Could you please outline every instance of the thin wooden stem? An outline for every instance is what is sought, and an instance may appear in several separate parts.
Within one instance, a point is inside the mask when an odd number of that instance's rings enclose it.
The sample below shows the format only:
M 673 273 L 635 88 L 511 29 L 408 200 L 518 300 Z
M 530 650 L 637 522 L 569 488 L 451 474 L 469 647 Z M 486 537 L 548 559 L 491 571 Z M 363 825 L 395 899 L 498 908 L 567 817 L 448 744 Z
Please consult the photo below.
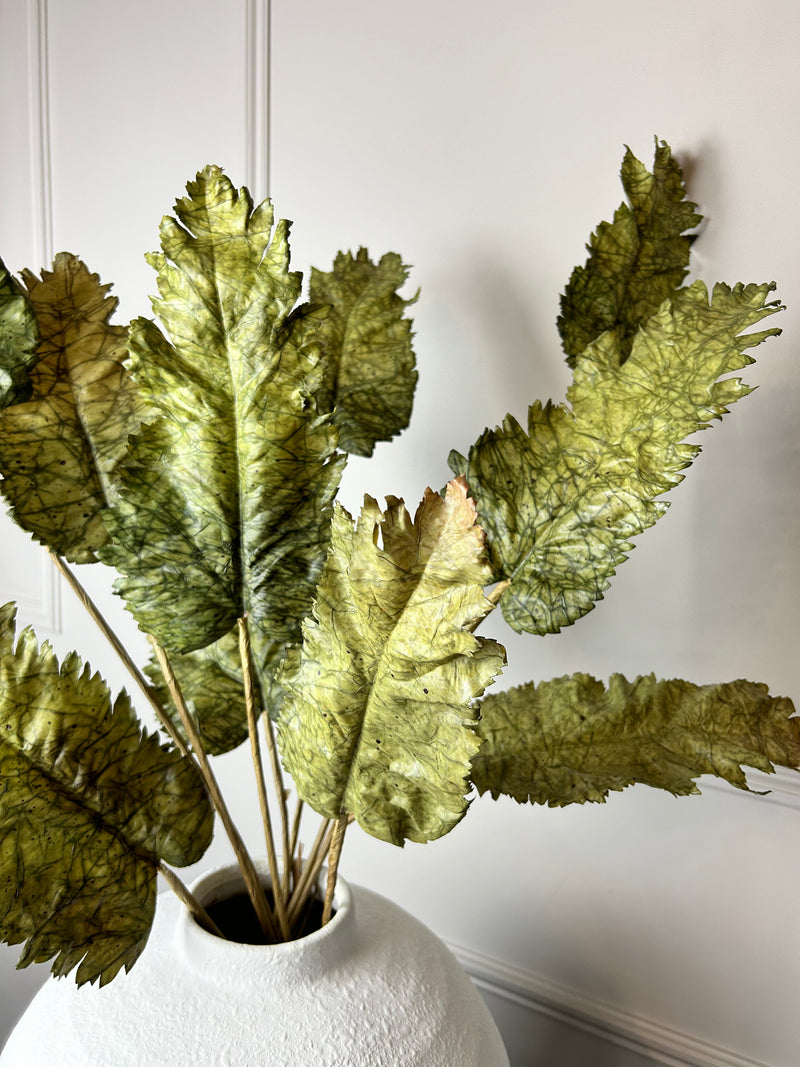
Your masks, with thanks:
M 347 812 L 343 812 L 337 820 L 334 826 L 332 839 L 330 847 L 326 890 L 321 923 L 323 927 L 330 921 L 339 865 L 345 832 L 349 821 Z
M 489 601 L 492 606 L 489 610 L 490 611 L 496 607 L 505 591 L 511 584 L 510 580 L 504 579 L 496 584 L 489 593 L 485 595 L 485 599 Z M 475 632 L 480 624 L 483 622 L 488 612 L 486 614 L 477 619 L 470 625 L 466 627 L 467 632 Z
M 247 619 L 238 618 L 239 646 L 242 666 L 249 737 L 264 830 L 268 861 L 271 875 L 277 917 L 285 941 L 291 940 L 290 926 L 287 920 L 284 886 L 275 849 L 271 818 L 258 736 L 258 712 L 256 706 L 256 694 L 252 668 L 252 654 Z M 290 857 L 284 856 L 284 862 L 290 862 Z
M 170 868 L 160 861 L 158 869 L 165 879 L 170 888 L 178 897 L 198 924 L 209 932 L 220 938 L 225 939 L 224 935 L 211 917 L 185 884 Z
M 294 848 L 291 843 L 289 829 L 289 821 L 287 801 L 289 793 L 285 786 L 283 774 L 275 740 L 274 727 L 264 700 L 265 687 L 261 665 L 253 658 L 248 623 L 247 630 L 247 639 L 251 646 L 250 661 L 252 675 L 259 684 L 253 688 L 254 694 L 259 693 L 264 725 L 264 735 L 276 797 L 278 801 L 281 827 L 281 846 L 283 854 L 283 872 L 282 883 L 284 900 L 288 899 L 290 873 L 294 856 Z
M 192 747 L 191 752 L 145 677 L 77 577 L 61 556 L 51 550 L 49 554 L 57 569 L 112 647 L 157 716 L 158 720 L 180 752 L 195 763 L 207 789 L 213 806 L 219 815 L 237 858 L 255 911 L 265 935 L 277 941 L 275 928 L 257 872 L 227 808 L 177 681 L 164 651 L 151 635 L 150 642 L 155 651 L 167 684 Z M 160 869 L 169 885 L 192 912 L 206 928 L 215 925 L 176 875 L 163 864 Z M 215 926 L 213 933 L 223 936 Z
M 511 582 L 508 578 L 498 582 L 490 592 L 485 597 L 495 606 L 496 606 L 506 589 L 510 586 Z
M 53 562 L 92 619 L 108 641 L 154 711 L 162 726 L 181 753 L 186 756 L 190 755 L 184 740 L 176 729 L 168 714 L 155 695 L 152 687 L 101 613 L 74 573 L 63 558 L 51 550 L 50 555 Z
M 289 906 L 289 919 L 291 924 L 295 923 L 311 891 L 330 845 L 332 834 L 331 820 L 327 819 L 322 821 L 306 862 L 296 882 Z
M 226 833 L 231 843 L 243 876 L 247 890 L 263 932 L 273 940 L 278 940 L 272 916 L 254 864 L 232 819 L 215 777 L 194 722 L 187 707 L 179 684 L 165 652 L 151 634 L 149 639 L 155 651 L 167 685 L 174 701 L 213 805 L 219 815 Z
M 298 798 L 291 829 L 290 846 L 290 854 L 293 859 L 297 851 L 300 828 L 304 806 L 303 800 Z
M 288 882 L 294 851 L 291 845 L 289 829 L 289 822 L 287 800 L 288 793 L 285 787 L 281 765 L 278 755 L 273 724 L 268 713 L 263 714 L 265 736 L 275 791 L 279 801 L 283 855 L 284 859 L 284 877 L 282 885 L 282 890 L 285 899 L 288 892 Z

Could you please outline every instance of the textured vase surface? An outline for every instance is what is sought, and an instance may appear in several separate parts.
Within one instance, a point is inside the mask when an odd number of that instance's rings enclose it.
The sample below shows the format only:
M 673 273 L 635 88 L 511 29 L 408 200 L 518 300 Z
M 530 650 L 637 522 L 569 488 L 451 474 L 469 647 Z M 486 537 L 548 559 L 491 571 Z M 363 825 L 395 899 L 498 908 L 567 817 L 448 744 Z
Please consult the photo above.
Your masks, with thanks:
M 120 975 L 105 987 L 76 987 L 72 978 L 48 980 L 14 1030 L 0 1056 L 0 1067 L 150 1067 L 158 1062 L 175 1067 L 427 1067 L 510 1067 L 503 1043 L 486 1006 L 449 949 L 423 925 L 385 897 L 339 880 L 335 902 L 336 913 L 327 927 L 290 944 L 271 946 L 244 945 L 221 940 L 199 928 L 170 893 L 159 897 L 155 923 L 145 952 L 129 973 Z M 238 869 L 227 867 L 209 873 L 192 887 L 204 905 L 242 889 Z

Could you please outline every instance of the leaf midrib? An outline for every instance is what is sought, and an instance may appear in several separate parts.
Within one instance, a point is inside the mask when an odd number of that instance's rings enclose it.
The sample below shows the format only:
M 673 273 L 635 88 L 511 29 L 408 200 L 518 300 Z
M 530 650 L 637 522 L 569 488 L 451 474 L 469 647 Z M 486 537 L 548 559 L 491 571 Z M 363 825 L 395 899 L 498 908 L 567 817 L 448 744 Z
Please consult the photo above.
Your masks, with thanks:
M 414 583 L 388 639 L 384 642 L 382 651 L 377 661 L 377 667 L 364 704 L 364 714 L 362 715 L 348 768 L 346 782 L 341 791 L 341 813 L 345 813 L 344 800 L 350 790 L 351 784 L 357 777 L 354 769 L 364 743 L 363 738 L 370 707 L 374 701 L 376 692 L 388 674 L 391 675 L 390 664 L 390 652 L 393 646 L 397 632 L 413 607 L 420 587 L 433 562 L 434 552 L 431 551 L 418 578 Z M 384 559 L 391 559 L 384 549 L 380 549 Z M 441 539 L 441 534 L 436 538 L 437 546 Z M 414 560 L 420 559 L 418 552 Z M 419 547 L 419 535 L 416 543 Z
M 239 423 L 240 403 L 234 370 L 234 350 L 231 344 L 227 318 L 221 293 L 220 274 L 217 268 L 216 240 L 211 240 L 208 245 L 211 262 L 216 308 L 222 329 L 225 357 L 230 383 L 231 415 L 233 423 L 235 476 L 236 480 L 235 512 L 230 525 L 232 535 L 230 540 L 233 566 L 233 571 L 239 575 L 239 587 L 237 595 L 239 606 L 237 617 L 247 616 L 249 601 L 245 570 L 243 535 L 243 520 L 244 510 L 242 477 L 243 469 L 240 445 L 241 436 Z M 212 233 L 210 215 L 206 209 L 207 230 Z M 244 235 L 239 233 L 237 240 L 243 239 Z M 239 365 L 243 361 L 239 351 Z
M 53 359 L 53 388 L 46 393 L 38 392 L 26 403 L 41 410 L 53 392 L 57 393 L 59 384 L 66 384 L 71 400 L 71 407 L 74 412 L 81 439 L 85 446 L 84 454 L 89 462 L 93 486 L 106 507 L 111 503 L 106 489 L 108 485 L 102 473 L 98 454 L 89 428 L 78 400 L 78 392 L 74 379 L 74 367 L 82 365 L 73 355 L 73 350 L 80 340 L 77 336 L 68 341 L 67 337 L 72 320 L 60 305 L 57 310 L 57 330 L 50 331 L 48 335 L 40 339 L 38 347 L 42 351 L 38 363 L 47 363 L 48 353 Z M 63 358 L 66 375 L 64 379 L 59 373 L 59 365 Z M 37 378 L 38 362 L 31 372 L 33 381 Z M 31 292 L 31 302 L 35 310 L 37 306 L 34 294 Z M 97 326 L 104 328 L 109 324 L 104 321 Z M 47 307 L 48 314 L 52 315 L 54 309 Z M 98 356 L 106 352 L 104 346 Z M 37 288 L 45 282 L 37 282 Z
M 131 841 L 126 835 L 123 827 L 114 826 L 100 809 L 91 805 L 78 790 L 71 790 L 68 783 L 54 775 L 48 766 L 31 758 L 30 753 L 21 746 L 15 745 L 0 734 L 0 746 L 4 745 L 27 764 L 39 778 L 43 778 L 51 790 L 81 813 L 88 813 L 88 819 L 91 823 L 119 841 L 134 858 L 157 870 L 160 862 L 156 853 L 151 852 L 144 847 Z

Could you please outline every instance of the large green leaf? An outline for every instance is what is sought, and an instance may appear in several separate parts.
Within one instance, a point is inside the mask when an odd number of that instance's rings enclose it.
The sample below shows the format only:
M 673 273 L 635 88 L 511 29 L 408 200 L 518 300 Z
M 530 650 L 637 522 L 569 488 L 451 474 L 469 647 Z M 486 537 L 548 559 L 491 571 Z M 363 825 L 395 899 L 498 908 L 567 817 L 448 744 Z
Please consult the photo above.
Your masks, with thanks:
M 588 675 L 580 674 L 489 695 L 483 700 L 478 731 L 484 742 L 473 764 L 473 781 L 479 791 L 552 806 L 605 800 L 610 790 L 620 790 L 634 783 L 642 783 L 681 795 L 699 792 L 694 779 L 707 773 L 721 777 L 740 789 L 748 788 L 742 764 L 769 773 L 777 764 L 795 768 L 800 764 L 800 721 L 789 698 L 770 696 L 766 686 L 746 681 L 700 686 L 679 680 L 659 681 L 652 675 L 630 682 L 618 674 L 611 677 L 608 688 Z
M 503 666 L 504 651 L 497 643 L 476 637 L 469 631 L 492 607 L 481 592 L 490 575 L 483 555 L 483 536 L 462 482 L 452 482 L 445 499 L 428 490 L 413 520 L 398 499 L 389 497 L 385 513 L 368 496 L 356 527 L 342 508 L 335 512 L 331 549 L 319 587 L 313 618 L 304 623 L 304 643 L 279 719 L 279 741 L 284 761 L 302 798 L 327 818 L 351 812 L 368 833 L 396 844 L 434 839 L 448 832 L 466 812 L 465 779 L 478 745 L 473 728 L 476 714 L 473 701 Z
M 629 358 L 622 364 L 618 338 L 613 331 L 603 334 L 578 360 L 566 405 L 536 404 L 530 408 L 527 432 L 509 415 L 499 429 L 484 432 L 465 459 L 454 452 L 450 461 L 455 472 L 465 474 L 487 536 L 496 574 L 511 581 L 501 601 L 506 619 L 515 630 L 539 633 L 555 632 L 587 613 L 609 585 L 608 579 L 633 546 L 630 539 L 657 520 L 668 506 L 657 497 L 679 483 L 700 446 L 684 443 L 686 437 L 727 412 L 727 406 L 750 391 L 738 378 L 723 377 L 754 361 L 745 352 L 778 331 L 743 332 L 781 307 L 765 301 L 772 285 L 715 286 L 711 301 L 702 282 L 678 292 L 672 305 L 666 302 L 637 336 Z
M 693 236 L 686 233 L 702 222 L 696 206 L 686 198 L 681 171 L 666 143 L 656 144 L 655 160 L 652 173 L 627 149 L 622 165 L 621 178 L 629 203 L 620 205 L 612 223 L 602 222 L 588 244 L 590 256 L 585 265 L 575 268 L 562 299 L 558 327 L 569 364 L 606 330 L 616 330 L 622 362 L 628 357 L 636 333 L 681 284 L 687 273 Z
M 30 397 L 0 410 L 0 471 L 3 475 L 2 492 L 12 506 L 13 519 L 38 540 L 75 563 L 94 562 L 98 548 L 108 539 L 101 513 L 113 498 L 118 466 L 127 449 L 128 437 L 140 424 L 136 393 L 122 364 L 126 354 L 126 330 L 109 322 L 118 302 L 80 260 L 64 252 L 56 257 L 52 272 L 43 271 L 41 281 L 28 272 L 24 274 L 30 306 L 36 318 L 40 338 L 36 364 L 30 372 Z
M 0 610 L 0 937 L 10 944 L 26 942 L 19 965 L 54 959 L 52 971 L 61 976 L 77 966 L 77 982 L 110 981 L 123 966 L 130 969 L 145 945 L 154 913 L 158 862 L 182 866 L 199 860 L 210 841 L 213 821 L 210 805 L 191 761 L 142 732 L 124 692 L 113 705 L 104 682 L 71 653 L 60 667 L 47 643 L 38 648 L 32 632 L 23 631 L 14 645 L 14 605 L 7 605 Z
M 177 220 L 165 218 L 161 231 L 163 254 L 152 255 L 161 296 L 153 303 L 167 334 L 144 318 L 131 325 L 131 372 L 156 417 L 134 440 L 118 501 L 108 521 L 114 541 L 102 555 L 123 574 L 117 586 L 140 625 L 173 651 L 190 651 L 223 637 L 244 613 L 274 641 L 296 640 L 327 546 L 331 502 L 344 461 L 335 454 L 336 433 L 315 402 L 324 374 L 314 333 L 319 315 L 308 308 L 292 309 L 302 287 L 300 276 L 289 271 L 288 223 L 274 224 L 269 201 L 254 209 L 246 189 L 237 193 L 218 168 L 208 167 L 187 187 L 189 196 L 176 204 Z
M 4 263 L 0 259 L 0 408 L 29 397 L 31 389 L 28 371 L 35 364 L 38 333 L 35 316 L 22 290 L 8 271 Z
M 325 342 L 330 394 L 329 406 L 334 410 L 334 422 L 339 431 L 340 448 L 365 457 L 371 455 L 376 442 L 389 440 L 407 426 L 410 418 L 417 377 L 411 339 L 411 321 L 404 317 L 405 309 L 415 301 L 401 298 L 397 291 L 406 281 L 409 273 L 398 254 L 386 253 L 376 265 L 370 260 L 366 249 L 361 248 L 355 257 L 350 253 L 337 255 L 331 272 L 311 271 L 309 296 L 312 302 L 332 305 L 321 327 L 321 338 Z
M 241 664 L 238 628 L 211 645 L 184 655 L 172 654 L 170 662 L 198 731 L 205 751 L 210 755 L 217 755 L 232 750 L 248 737 L 247 711 Z M 272 718 L 276 718 L 284 693 L 276 677 L 285 653 L 285 646 L 267 639 L 257 632 L 252 635 L 252 653 L 264 708 Z M 154 659 L 146 669 L 161 705 L 173 710 L 172 721 L 178 723 L 178 717 L 168 688 L 164 681 L 158 662 Z

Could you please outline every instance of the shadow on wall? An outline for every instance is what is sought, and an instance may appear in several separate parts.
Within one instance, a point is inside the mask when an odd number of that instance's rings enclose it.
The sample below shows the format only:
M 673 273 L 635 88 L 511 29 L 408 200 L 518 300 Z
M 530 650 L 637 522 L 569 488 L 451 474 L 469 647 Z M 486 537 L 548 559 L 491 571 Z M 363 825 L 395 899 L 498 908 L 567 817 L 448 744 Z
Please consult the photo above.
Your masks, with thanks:
M 470 325 L 468 335 L 479 338 L 473 345 L 474 363 L 464 370 L 464 379 L 475 383 L 475 410 L 491 425 L 499 423 L 509 411 L 525 426 L 528 406 L 536 400 L 562 400 L 571 376 L 561 349 L 556 323 L 559 306 L 557 288 L 547 292 L 547 282 L 532 268 L 524 279 L 517 279 L 508 263 L 488 258 L 484 249 L 482 256 L 476 252 L 465 257 L 466 262 L 475 266 L 459 280 L 462 284 L 457 304 Z M 546 294 L 545 305 L 533 297 L 539 291 Z M 550 318 L 542 313 L 542 305 L 552 311 Z M 475 436 L 483 430 L 483 424 L 475 430 Z

